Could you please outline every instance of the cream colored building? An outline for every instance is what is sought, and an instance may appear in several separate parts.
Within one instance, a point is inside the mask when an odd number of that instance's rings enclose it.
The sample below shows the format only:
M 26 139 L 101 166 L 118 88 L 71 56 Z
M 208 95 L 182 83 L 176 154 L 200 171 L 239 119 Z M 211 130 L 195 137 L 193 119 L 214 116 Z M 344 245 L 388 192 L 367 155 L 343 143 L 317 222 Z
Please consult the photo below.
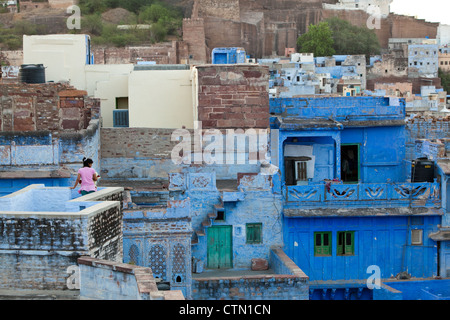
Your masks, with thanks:
M 171 128 L 175 129 L 182 128 L 192 129 L 194 120 L 193 105 L 193 87 L 191 79 L 192 72 L 189 68 L 181 69 L 179 65 L 167 66 L 167 68 L 161 68 L 159 64 L 146 70 L 134 70 L 130 75 L 128 86 L 129 96 L 128 100 L 129 104 L 129 127 Z
M 46 81 L 60 82 L 65 81 L 70 82 L 70 84 L 79 89 L 84 89 L 86 86 L 84 70 L 86 65 L 92 63 L 92 59 L 90 51 L 90 37 L 87 35 L 57 34 L 59 35 L 41 35 L 23 36 L 23 64 L 43 64 L 45 68 L 45 73 Z
M 450 48 L 442 48 L 439 50 L 438 59 L 438 63 L 439 69 L 440 69 L 445 72 L 450 72 Z
M 100 98 L 102 123 L 103 127 L 112 127 L 118 125 L 114 121 L 114 114 L 127 115 L 129 127 L 166 128 L 183 128 L 192 129 L 194 125 L 196 89 L 195 68 L 191 70 L 188 65 L 159 65 L 105 64 L 94 65 L 91 57 L 89 35 L 63 35 L 24 36 L 23 59 L 23 64 L 43 64 L 45 68 L 46 81 L 60 82 L 64 81 L 80 90 L 86 90 L 90 97 Z
M 103 121 L 103 127 L 113 127 L 113 112 L 117 109 L 124 109 L 128 108 L 128 85 L 129 77 L 133 69 L 133 64 L 118 64 L 106 65 L 102 64 L 96 65 L 85 65 L 85 79 L 86 87 L 85 89 L 89 95 L 100 99 L 101 107 L 101 114 Z

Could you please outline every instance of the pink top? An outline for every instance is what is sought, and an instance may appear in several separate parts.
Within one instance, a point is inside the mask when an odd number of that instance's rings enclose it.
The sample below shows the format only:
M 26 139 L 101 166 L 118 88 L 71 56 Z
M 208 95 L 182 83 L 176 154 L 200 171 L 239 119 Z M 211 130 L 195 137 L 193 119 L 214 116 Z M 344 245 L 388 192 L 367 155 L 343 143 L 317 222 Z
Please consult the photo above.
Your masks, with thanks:
M 84 167 L 80 169 L 79 168 L 78 172 L 80 175 L 81 182 L 81 186 L 80 190 L 87 191 L 96 191 L 95 184 L 93 177 L 96 171 L 92 168 L 88 167 Z

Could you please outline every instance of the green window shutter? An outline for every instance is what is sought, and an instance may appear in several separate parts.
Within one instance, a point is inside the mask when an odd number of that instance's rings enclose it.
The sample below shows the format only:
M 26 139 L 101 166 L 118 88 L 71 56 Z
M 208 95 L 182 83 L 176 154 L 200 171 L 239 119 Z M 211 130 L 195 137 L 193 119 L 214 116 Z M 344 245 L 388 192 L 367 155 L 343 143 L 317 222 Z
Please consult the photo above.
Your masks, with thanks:
M 260 223 L 250 223 L 246 225 L 246 243 L 249 244 L 257 244 L 262 243 L 262 224 Z
M 337 255 L 354 255 L 354 231 L 343 231 L 337 233 Z
M 348 255 L 353 255 L 354 253 L 354 232 L 346 232 L 345 235 L 345 254 Z
M 314 233 L 314 254 L 317 256 L 331 256 L 332 252 L 331 248 L 331 232 L 318 232 Z
M 344 253 L 344 237 L 345 233 L 343 232 L 338 232 L 337 234 L 338 238 L 337 243 L 337 255 L 343 255 Z

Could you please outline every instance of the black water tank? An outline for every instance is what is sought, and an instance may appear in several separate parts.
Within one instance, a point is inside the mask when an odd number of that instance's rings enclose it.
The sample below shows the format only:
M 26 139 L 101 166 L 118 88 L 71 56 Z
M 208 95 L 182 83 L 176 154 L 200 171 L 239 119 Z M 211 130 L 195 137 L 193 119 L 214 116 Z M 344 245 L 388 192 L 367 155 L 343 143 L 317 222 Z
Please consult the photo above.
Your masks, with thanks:
M 19 76 L 20 82 L 25 83 L 45 83 L 45 69 L 43 65 L 41 64 L 25 64 L 20 66 L 19 72 Z
M 435 171 L 435 167 L 434 162 L 426 159 L 421 158 L 423 159 L 418 159 L 414 161 L 412 161 L 412 173 L 411 171 L 412 182 L 434 182 Z

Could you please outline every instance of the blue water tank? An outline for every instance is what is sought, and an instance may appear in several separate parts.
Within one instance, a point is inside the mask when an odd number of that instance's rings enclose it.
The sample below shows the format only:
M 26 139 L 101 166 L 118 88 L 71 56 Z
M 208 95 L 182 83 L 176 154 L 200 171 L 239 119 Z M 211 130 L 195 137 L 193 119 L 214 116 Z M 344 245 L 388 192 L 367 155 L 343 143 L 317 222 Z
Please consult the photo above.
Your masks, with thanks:
M 245 63 L 246 61 L 246 53 L 244 48 L 236 47 L 225 47 L 221 48 L 214 48 L 212 52 L 212 64 L 234 64 Z

